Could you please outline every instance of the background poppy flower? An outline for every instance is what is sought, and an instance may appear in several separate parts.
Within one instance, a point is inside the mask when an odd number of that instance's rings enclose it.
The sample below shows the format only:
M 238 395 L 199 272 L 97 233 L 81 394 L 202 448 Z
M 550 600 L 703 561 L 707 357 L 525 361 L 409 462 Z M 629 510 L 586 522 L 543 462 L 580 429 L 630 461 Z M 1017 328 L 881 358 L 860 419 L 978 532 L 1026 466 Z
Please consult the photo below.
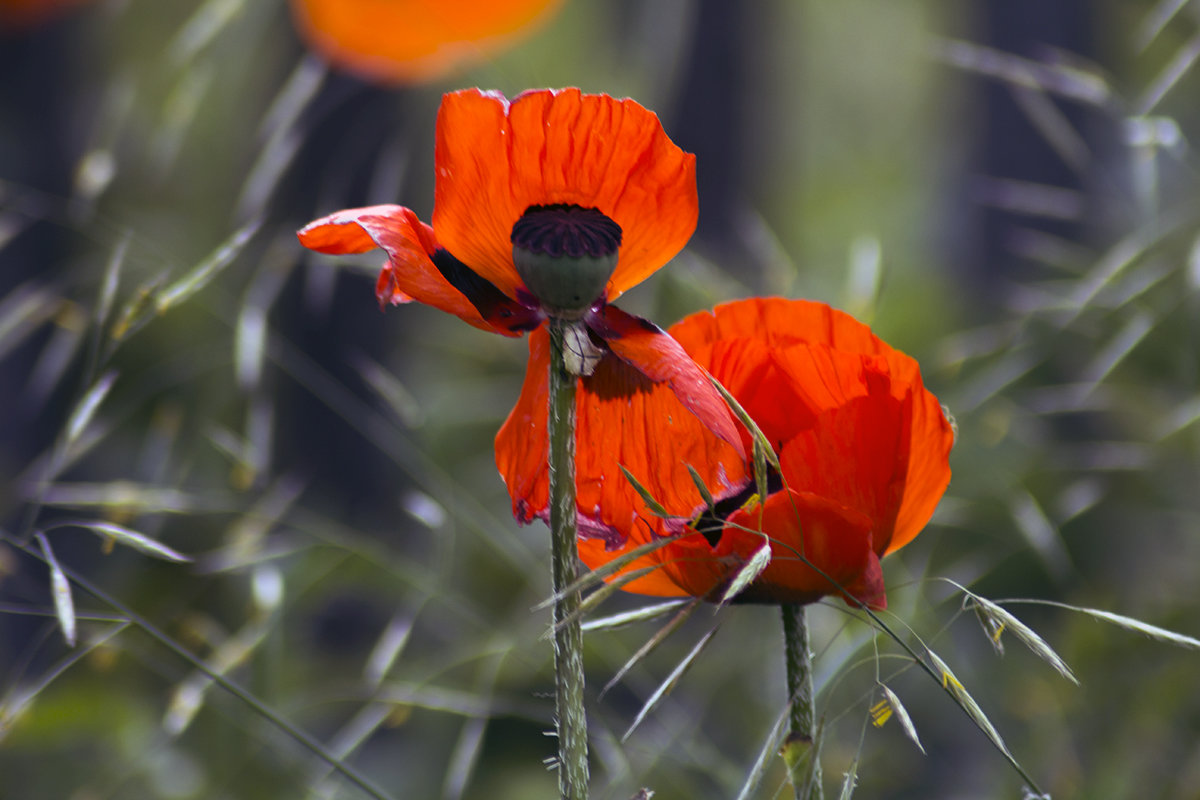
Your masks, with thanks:
M 484 330 L 514 336 L 533 330 L 530 361 L 521 398 L 497 439 L 497 461 L 522 523 L 546 515 L 546 435 L 548 355 L 547 316 L 568 313 L 577 321 L 578 370 L 595 401 L 626 415 L 622 430 L 591 422 L 585 409 L 578 429 L 580 476 L 591 476 L 592 484 L 581 483 L 578 505 L 580 529 L 618 545 L 639 520 L 653 517 L 610 457 L 625 451 L 627 467 L 663 495 L 670 511 L 688 517 L 704 503 L 684 464 L 691 462 L 718 495 L 734 494 L 745 482 L 743 441 L 723 400 L 676 341 L 652 324 L 607 303 L 654 272 L 681 249 L 695 228 L 698 210 L 694 158 L 670 142 L 656 116 L 633 101 L 569 90 L 527 92 L 509 103 L 502 95 L 472 89 L 446 94 L 439 112 L 436 137 L 436 193 L 432 227 L 421 222 L 410 209 L 392 205 L 346 210 L 315 221 L 297 233 L 303 246 L 330 254 L 360 253 L 379 247 L 389 254 L 376 288 L 380 303 L 421 302 L 445 310 Z M 541 256 L 562 243 L 579 248 L 583 262 L 594 251 L 612 262 L 573 308 L 565 310 L 546 302 L 545 289 L 528 285 L 514 256 L 523 250 Z M 560 279 L 552 278 L 551 290 L 569 286 L 578 262 L 567 260 Z M 646 446 L 619 449 L 621 431 L 644 437 Z M 654 441 L 656 434 L 674 430 L 669 442 Z
M 936 397 L 924 389 L 916 361 L 887 345 L 853 318 L 820 303 L 777 299 L 739 300 L 687 318 L 669 330 L 691 356 L 723 383 L 758 424 L 780 458 L 781 475 L 769 475 L 770 495 L 760 500 L 744 494 L 727 501 L 693 523 L 693 533 L 634 562 L 624 572 L 651 565 L 659 568 L 625 586 L 626 590 L 647 595 L 716 597 L 764 542 L 760 530 L 770 536 L 772 555 L 769 565 L 737 599 L 742 602 L 803 604 L 841 591 L 875 608 L 886 605 L 879 558 L 910 542 L 927 522 L 950 479 L 948 459 L 954 436 Z M 580 543 L 581 558 L 594 569 L 624 552 L 585 541 Z M 628 549 L 650 540 L 647 532 L 638 529 L 626 544 Z
M 562 0 L 292 0 L 291 6 L 296 24 L 310 46 L 335 66 L 371 80 L 389 84 L 413 83 L 433 80 L 481 60 L 536 28 L 556 11 Z

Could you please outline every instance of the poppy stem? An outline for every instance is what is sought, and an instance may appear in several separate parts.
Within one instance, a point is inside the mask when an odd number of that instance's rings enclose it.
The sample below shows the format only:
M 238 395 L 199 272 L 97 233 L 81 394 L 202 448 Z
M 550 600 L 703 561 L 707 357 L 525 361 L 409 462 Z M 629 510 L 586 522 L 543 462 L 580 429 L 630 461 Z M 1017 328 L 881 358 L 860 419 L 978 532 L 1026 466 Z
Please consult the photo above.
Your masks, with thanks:
M 548 461 L 553 590 L 556 598 L 553 611 L 559 785 L 563 800 L 586 800 L 589 776 L 586 718 L 583 699 L 584 683 L 582 631 L 577 611 L 580 605 L 580 591 L 563 592 L 577 578 L 577 517 L 575 473 L 576 407 L 575 403 L 577 376 L 567 366 L 567 342 L 572 321 L 550 318 L 549 412 L 548 425 L 549 448 Z
M 790 703 L 790 726 L 783 750 L 783 754 L 795 792 L 795 800 L 823 800 L 822 778 L 819 757 L 820 751 L 819 730 L 816 725 L 813 668 L 805 606 L 785 603 L 781 608 L 784 633 L 788 696 Z

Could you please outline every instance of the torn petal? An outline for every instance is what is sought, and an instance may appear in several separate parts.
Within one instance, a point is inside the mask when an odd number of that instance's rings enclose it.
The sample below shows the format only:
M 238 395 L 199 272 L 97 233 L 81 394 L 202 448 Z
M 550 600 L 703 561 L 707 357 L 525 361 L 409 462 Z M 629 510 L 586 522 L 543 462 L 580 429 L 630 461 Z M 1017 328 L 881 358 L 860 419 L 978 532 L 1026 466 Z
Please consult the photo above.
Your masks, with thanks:
M 389 257 L 377 284 L 377 293 L 382 304 L 415 301 L 446 311 L 483 330 L 515 336 L 531 327 L 531 318 L 538 313 L 506 297 L 439 246 L 432 228 L 419 220 L 413 210 L 397 205 L 383 205 L 341 211 L 310 223 L 297 233 L 304 247 L 328 254 L 362 253 L 378 247 L 384 249 Z
M 731 412 L 718 391 L 713 387 L 706 374 L 671 336 L 651 322 L 629 314 L 611 305 L 604 305 L 588 314 L 586 320 L 590 328 L 603 339 L 615 355 L 654 383 L 665 383 L 685 408 L 699 419 L 707 429 L 734 447 L 739 456 L 745 458 L 743 438 Z

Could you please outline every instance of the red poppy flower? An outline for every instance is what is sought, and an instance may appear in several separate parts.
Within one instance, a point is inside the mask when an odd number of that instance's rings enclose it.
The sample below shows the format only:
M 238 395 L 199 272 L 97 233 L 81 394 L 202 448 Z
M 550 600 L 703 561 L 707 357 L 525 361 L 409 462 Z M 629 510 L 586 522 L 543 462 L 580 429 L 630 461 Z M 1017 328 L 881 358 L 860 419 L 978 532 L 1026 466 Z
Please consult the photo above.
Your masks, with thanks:
M 557 9 L 562 0 L 292 0 L 291 6 L 297 26 L 312 48 L 334 65 L 368 79 L 388 84 L 402 84 L 434 80 L 486 57 L 534 29 Z
M 950 480 L 948 457 L 954 435 L 936 397 L 924 388 L 916 361 L 885 344 L 854 318 L 819 303 L 776 299 L 739 300 L 687 318 L 669 329 L 689 355 L 721 381 L 757 423 L 779 457 L 781 473 L 768 475 L 769 496 L 758 500 L 749 489 L 691 522 L 691 533 L 630 564 L 622 574 L 645 567 L 658 567 L 625 587 L 626 591 L 655 596 L 693 596 L 717 599 L 769 536 L 772 560 L 736 600 L 741 602 L 808 603 L 827 595 L 841 595 L 882 609 L 886 604 L 879 558 L 909 543 L 926 524 Z M 593 569 L 650 540 L 651 531 L 636 529 L 623 549 L 608 549 L 598 542 L 580 542 L 580 557 Z
M 380 206 L 342 211 L 309 224 L 297 234 L 305 247 L 331 254 L 361 253 L 379 247 L 389 254 L 376 287 L 380 303 L 422 302 L 453 314 L 483 330 L 513 336 L 532 330 L 529 365 L 521 398 L 497 438 L 497 463 L 512 495 L 515 515 L 522 523 L 547 515 L 546 436 L 549 314 L 575 320 L 576 371 L 586 391 L 580 396 L 577 455 L 580 530 L 619 545 L 640 519 L 655 519 L 618 467 L 620 463 L 661 496 L 665 507 L 686 519 L 704 505 L 685 465 L 690 462 L 720 497 L 737 493 L 746 481 L 742 438 L 723 400 L 676 341 L 652 324 L 608 303 L 653 273 L 681 249 L 694 230 L 698 213 L 694 158 L 670 142 L 656 116 L 631 100 L 583 94 L 576 89 L 527 92 L 509 103 L 503 96 L 471 89 L 445 95 L 437 120 L 435 205 L 432 228 L 403 206 Z M 602 428 L 593 424 L 592 406 L 604 408 Z M 625 420 L 620 430 L 607 427 L 619 412 Z

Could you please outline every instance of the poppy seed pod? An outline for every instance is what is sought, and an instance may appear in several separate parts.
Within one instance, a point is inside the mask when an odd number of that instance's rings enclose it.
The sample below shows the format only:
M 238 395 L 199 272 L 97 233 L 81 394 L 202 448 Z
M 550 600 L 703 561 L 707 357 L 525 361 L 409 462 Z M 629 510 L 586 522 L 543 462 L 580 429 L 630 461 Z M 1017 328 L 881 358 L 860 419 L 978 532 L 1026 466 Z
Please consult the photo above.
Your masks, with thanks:
M 565 204 L 530 206 L 513 226 L 511 237 L 514 266 L 527 287 L 550 315 L 576 319 L 600 298 L 617 264 L 621 235 L 621 227 L 597 209 Z

